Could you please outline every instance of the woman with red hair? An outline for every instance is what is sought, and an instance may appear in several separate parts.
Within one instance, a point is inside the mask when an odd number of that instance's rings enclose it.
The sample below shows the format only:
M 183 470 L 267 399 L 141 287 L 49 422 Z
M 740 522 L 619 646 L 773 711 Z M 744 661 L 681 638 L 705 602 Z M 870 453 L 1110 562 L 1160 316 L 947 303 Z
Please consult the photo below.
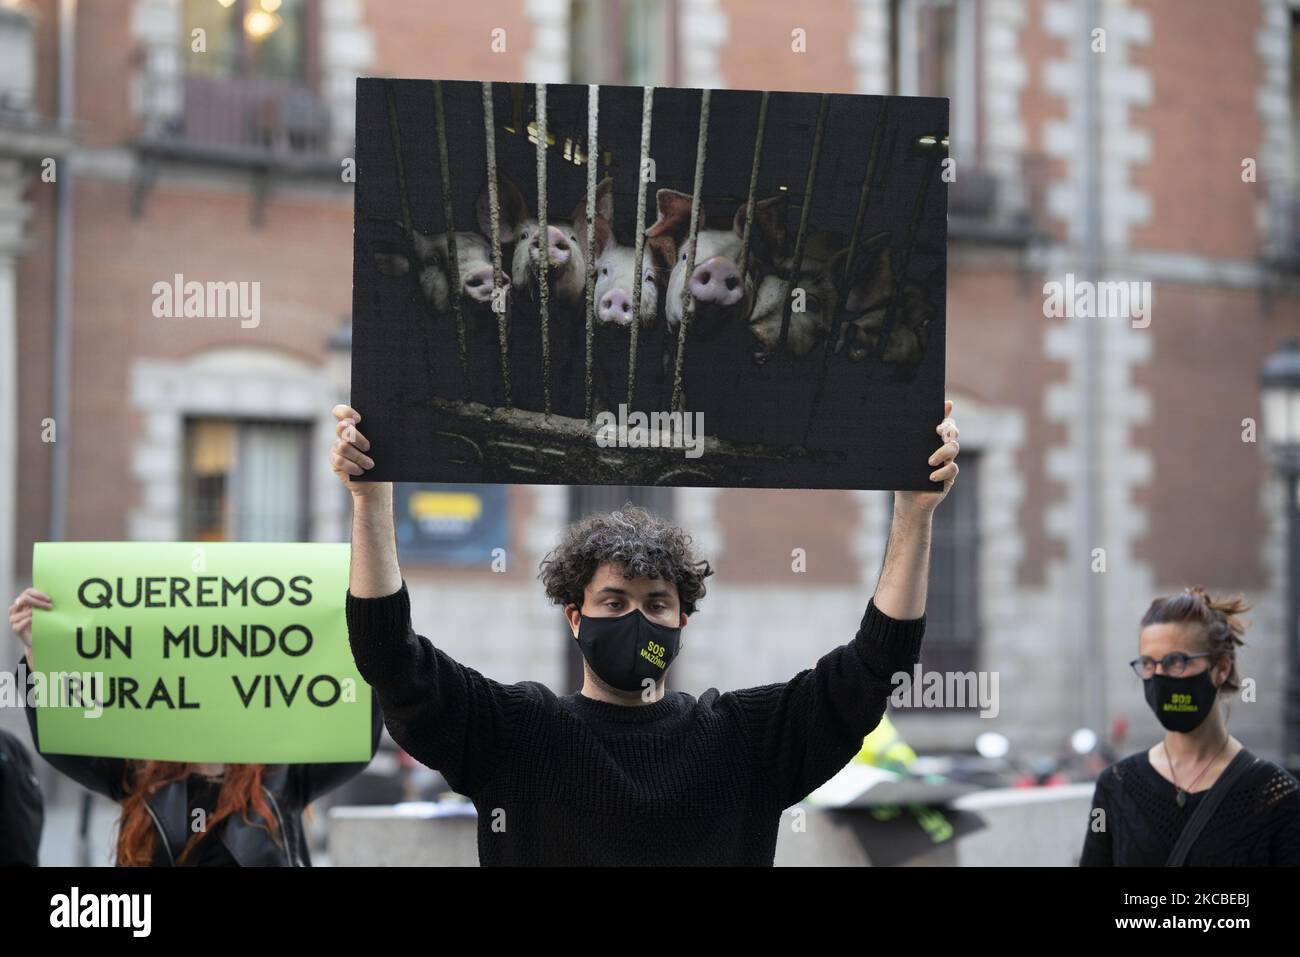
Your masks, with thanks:
M 313 801 L 361 772 L 369 762 L 274 765 L 250 764 L 201 764 L 42 754 L 52 766 L 87 788 L 121 804 L 115 858 L 117 866 L 311 866 L 301 814 Z M 10 605 L 9 622 L 24 648 L 30 689 L 31 676 L 31 628 L 34 609 L 52 609 L 50 597 L 28 588 Z M 372 757 L 377 749 L 383 724 L 377 696 L 372 694 Z M 25 708 L 34 745 L 40 752 L 34 708 Z

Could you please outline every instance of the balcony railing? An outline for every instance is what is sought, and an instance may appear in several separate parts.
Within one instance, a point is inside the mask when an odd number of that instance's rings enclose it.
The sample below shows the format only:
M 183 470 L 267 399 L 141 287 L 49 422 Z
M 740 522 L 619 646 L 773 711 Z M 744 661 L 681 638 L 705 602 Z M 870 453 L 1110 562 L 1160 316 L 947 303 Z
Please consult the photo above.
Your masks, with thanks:
M 338 162 L 332 151 L 334 132 L 331 111 L 319 93 L 318 78 L 259 75 L 233 59 L 208 52 L 192 59 L 181 45 L 142 48 L 139 56 L 138 95 L 142 124 L 137 143 L 142 150 L 167 157 L 264 169 L 338 173 Z
M 997 170 L 958 161 L 955 180 L 949 185 L 948 198 L 949 235 L 953 240 L 1013 244 L 1023 244 L 1046 232 L 1046 187 L 1048 167 L 1046 158 L 1033 154 L 1025 154 L 1017 158 L 1014 170 Z

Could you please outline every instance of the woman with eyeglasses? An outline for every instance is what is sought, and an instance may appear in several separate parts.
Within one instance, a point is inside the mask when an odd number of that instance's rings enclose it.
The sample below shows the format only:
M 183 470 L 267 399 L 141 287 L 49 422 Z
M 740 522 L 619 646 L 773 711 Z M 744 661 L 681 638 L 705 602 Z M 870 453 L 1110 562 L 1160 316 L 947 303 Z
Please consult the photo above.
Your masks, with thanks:
M 1198 587 L 1153 602 L 1142 619 L 1138 655 L 1130 664 L 1144 683 L 1145 699 L 1166 731 L 1162 741 L 1107 768 L 1098 778 L 1080 863 L 1084 866 L 1175 866 L 1300 865 L 1300 782 L 1279 765 L 1254 756 L 1227 729 L 1227 702 L 1241 687 L 1236 660 L 1245 627 L 1239 616 L 1250 607 L 1241 599 L 1215 599 Z

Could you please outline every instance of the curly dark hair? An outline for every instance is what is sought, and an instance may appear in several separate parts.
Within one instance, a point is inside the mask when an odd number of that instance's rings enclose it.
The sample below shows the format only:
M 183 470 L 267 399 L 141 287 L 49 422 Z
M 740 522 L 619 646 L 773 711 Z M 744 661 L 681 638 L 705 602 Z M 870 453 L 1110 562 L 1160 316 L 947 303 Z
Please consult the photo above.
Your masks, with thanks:
M 692 539 L 684 530 L 653 515 L 628 501 L 621 509 L 587 517 L 570 525 L 560 543 L 541 561 L 539 574 L 551 602 L 562 606 L 572 603 L 582 608 L 586 588 L 601 563 L 619 565 L 625 578 L 660 578 L 675 583 L 683 614 L 692 615 L 706 591 L 704 579 L 714 573 L 708 561 L 696 558 L 691 546 Z

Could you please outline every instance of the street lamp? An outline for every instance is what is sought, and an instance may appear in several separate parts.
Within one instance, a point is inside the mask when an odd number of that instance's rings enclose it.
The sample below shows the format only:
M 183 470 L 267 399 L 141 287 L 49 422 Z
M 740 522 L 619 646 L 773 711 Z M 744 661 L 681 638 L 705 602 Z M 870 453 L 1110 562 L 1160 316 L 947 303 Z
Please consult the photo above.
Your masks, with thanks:
M 1277 473 L 1283 482 L 1287 520 L 1287 612 L 1285 622 L 1286 683 L 1284 703 L 1284 764 L 1293 774 L 1300 770 L 1300 663 L 1300 341 L 1293 338 L 1283 342 L 1279 349 L 1265 361 L 1260 373 L 1264 438 L 1271 451 Z

